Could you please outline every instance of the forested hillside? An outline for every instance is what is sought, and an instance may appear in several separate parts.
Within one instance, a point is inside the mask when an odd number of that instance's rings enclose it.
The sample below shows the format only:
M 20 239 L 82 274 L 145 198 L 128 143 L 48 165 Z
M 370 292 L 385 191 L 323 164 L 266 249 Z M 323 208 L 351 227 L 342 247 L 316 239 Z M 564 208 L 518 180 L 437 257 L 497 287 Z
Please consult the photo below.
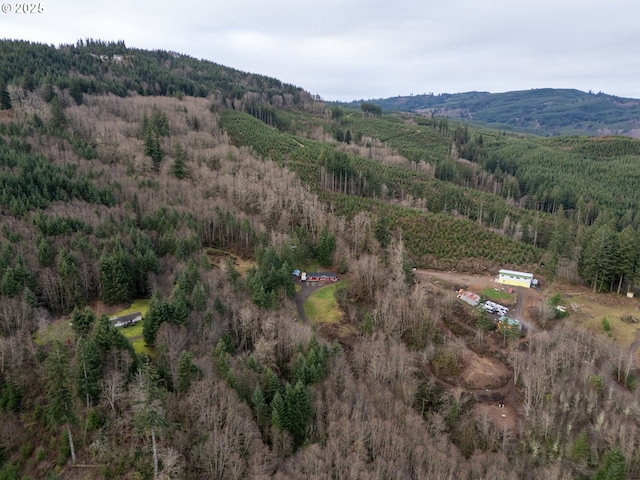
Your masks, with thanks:
M 640 416 L 635 349 L 553 320 L 547 304 L 539 310 L 535 329 L 522 338 L 458 303 L 451 288 L 414 278 L 413 267 L 460 271 L 472 277 L 505 267 L 533 271 L 550 284 L 556 277 L 604 293 L 633 291 L 639 273 L 637 185 L 640 142 L 624 137 L 530 137 L 474 127 L 445 118 L 384 113 L 369 102 L 352 109 L 327 105 L 298 87 L 169 52 L 145 52 L 114 43 L 89 40 L 58 47 L 9 40 L 0 44 L 0 479 L 88 479 L 393 478 L 438 479 L 637 478 L 640 474 Z M 295 306 L 303 286 L 292 278 L 293 269 L 336 271 L 340 280 L 333 299 L 339 320 L 328 327 L 308 322 Z M 466 374 L 478 357 L 500 372 L 497 383 L 479 387 Z M 143 323 L 117 329 L 108 316 L 141 309 Z M 487 413 L 506 397 L 507 409 L 495 418 Z
M 548 136 L 573 134 L 601 136 L 606 135 L 625 135 L 638 138 L 640 134 L 638 127 L 640 120 L 640 100 L 613 96 L 604 93 L 582 92 L 577 90 L 544 88 L 501 93 L 473 92 L 451 94 L 402 96 L 369 101 L 387 110 L 401 111 L 446 117 L 470 122 L 490 128 Z M 357 101 L 349 105 L 357 107 Z

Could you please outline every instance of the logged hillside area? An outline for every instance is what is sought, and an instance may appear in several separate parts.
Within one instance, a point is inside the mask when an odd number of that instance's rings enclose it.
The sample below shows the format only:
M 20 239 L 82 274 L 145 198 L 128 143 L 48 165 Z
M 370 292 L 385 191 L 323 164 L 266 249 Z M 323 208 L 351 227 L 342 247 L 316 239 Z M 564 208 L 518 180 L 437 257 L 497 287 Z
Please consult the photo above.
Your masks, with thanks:
M 622 135 L 640 138 L 640 100 L 613 96 L 602 93 L 596 94 L 567 89 L 534 89 L 501 93 L 473 92 L 450 94 L 402 96 L 369 101 L 387 110 L 411 112 L 429 116 L 433 115 L 466 121 L 491 128 L 546 136 L 569 135 L 591 135 L 595 136 Z
M 635 187 L 640 143 L 627 137 L 546 139 L 477 128 L 446 118 L 383 113 L 369 104 L 355 110 L 327 105 L 300 89 L 173 53 L 130 50 L 124 44 L 90 41 L 59 47 L 0 41 L 0 51 L 11 59 L 0 72 L 0 479 L 230 479 L 373 478 L 442 479 L 635 478 L 640 476 L 640 399 L 633 313 L 623 319 L 611 317 L 604 306 L 618 304 L 633 312 L 635 299 L 625 297 L 639 277 L 637 194 Z M 463 287 L 507 300 L 526 328 L 522 331 L 458 300 L 455 292 Z M 589 327 L 560 319 L 554 307 L 586 292 L 608 317 L 588 319 Z M 502 289 L 492 280 L 503 267 L 536 272 L 545 290 Z M 303 282 L 296 270 L 335 280 L 326 289 L 322 280 Z M 560 278 L 567 298 L 555 293 Z

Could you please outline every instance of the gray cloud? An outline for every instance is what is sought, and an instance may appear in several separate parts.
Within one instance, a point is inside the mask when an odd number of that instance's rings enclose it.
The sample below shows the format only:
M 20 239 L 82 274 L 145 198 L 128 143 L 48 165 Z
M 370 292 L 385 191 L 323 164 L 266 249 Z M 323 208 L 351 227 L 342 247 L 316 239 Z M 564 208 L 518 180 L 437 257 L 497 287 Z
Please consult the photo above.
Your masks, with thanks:
M 399 0 L 394 2 L 356 0 L 299 2 L 292 0 L 215 2 L 208 4 L 187 0 L 178 3 L 116 0 L 111 2 L 95 3 L 68 0 L 45 3 L 45 14 L 34 15 L 0 14 L 0 36 L 53 44 L 70 43 L 89 37 L 107 40 L 124 40 L 131 47 L 172 50 L 244 70 L 273 76 L 302 87 L 327 99 L 347 100 L 430 92 L 436 93 L 481 90 L 495 92 L 548 87 L 600 91 L 616 95 L 640 98 L 640 66 L 635 49 L 640 43 L 640 30 L 636 25 L 640 12 L 640 3 L 633 0 L 539 0 L 478 2 L 474 0 Z

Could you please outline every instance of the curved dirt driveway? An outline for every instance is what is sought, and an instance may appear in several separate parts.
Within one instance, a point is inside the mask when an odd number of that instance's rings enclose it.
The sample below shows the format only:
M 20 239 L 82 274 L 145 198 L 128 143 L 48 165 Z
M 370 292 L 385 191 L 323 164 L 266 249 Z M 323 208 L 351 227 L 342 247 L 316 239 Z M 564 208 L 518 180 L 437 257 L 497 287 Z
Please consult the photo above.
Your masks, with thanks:
M 295 298 L 296 307 L 298 314 L 300 318 L 305 324 L 309 324 L 309 321 L 304 311 L 304 304 L 306 300 L 310 297 L 313 292 L 319 288 L 317 281 L 313 283 L 301 283 L 302 289 L 296 293 Z

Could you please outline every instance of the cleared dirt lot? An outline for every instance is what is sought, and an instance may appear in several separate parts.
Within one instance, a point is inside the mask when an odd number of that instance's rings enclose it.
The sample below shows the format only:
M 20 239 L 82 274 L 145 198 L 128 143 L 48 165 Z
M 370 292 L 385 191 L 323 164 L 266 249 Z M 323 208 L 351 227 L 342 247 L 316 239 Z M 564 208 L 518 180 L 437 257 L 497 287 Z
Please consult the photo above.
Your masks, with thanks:
M 487 348 L 486 354 L 480 354 L 467 346 L 461 354 L 463 367 L 455 383 L 439 382 L 452 389 L 474 394 L 477 400 L 474 411 L 480 422 L 490 422 L 502 431 L 516 433 L 521 416 L 519 409 L 521 403 L 513 381 L 513 369 L 498 358 L 505 358 L 513 344 L 504 344 L 502 334 L 495 332 L 484 334 L 483 340 Z M 416 270 L 413 277 L 416 282 L 425 283 L 444 292 L 448 291 L 452 294 L 455 287 L 478 293 L 487 288 L 509 288 L 497 283 L 494 275 L 473 275 L 442 271 Z M 535 334 L 538 330 L 533 322 L 533 313 L 544 300 L 544 296 L 539 290 L 514 287 L 517 297 L 517 303 L 510 315 L 521 321 L 529 331 L 528 335 Z M 458 325 L 469 333 L 476 328 L 467 325 Z M 454 334 L 445 325 L 445 329 L 450 336 Z
M 524 323 L 527 328 L 532 331 L 538 330 L 534 323 L 534 309 L 538 308 L 545 298 L 542 292 L 536 289 L 529 289 L 521 287 L 507 287 L 497 283 L 495 275 L 474 275 L 440 271 L 428 270 L 417 270 L 414 272 L 416 281 L 427 281 L 445 289 L 451 289 L 455 286 L 477 293 L 486 288 L 511 288 L 517 293 L 518 299 L 516 307 L 512 312 L 512 316 Z
M 522 415 L 520 408 L 522 403 L 513 381 L 512 368 L 505 362 L 511 348 L 516 348 L 517 344 L 504 345 L 502 335 L 495 333 L 485 334 L 483 341 L 487 347 L 481 355 L 470 347 L 475 325 L 455 319 L 450 329 L 444 324 L 446 335 L 458 337 L 465 346 L 461 356 L 463 366 L 457 378 L 446 381 L 438 379 L 439 383 L 445 385 L 453 391 L 473 393 L 477 400 L 474 411 L 481 424 L 487 421 L 504 430 L 515 434 Z M 544 328 L 553 328 L 553 322 L 570 322 L 598 335 L 607 335 L 623 345 L 630 345 L 635 341 L 633 348 L 640 346 L 640 298 L 631 298 L 613 293 L 593 293 L 589 287 L 556 282 L 550 285 L 546 283 L 543 290 L 512 287 L 517 296 L 517 303 L 509 314 L 523 323 L 527 330 L 526 336 L 536 335 L 541 327 L 535 323 L 539 309 L 548 297 L 560 293 L 560 304 L 566 307 L 570 314 L 568 318 L 560 320 L 552 320 Z M 510 288 L 496 283 L 496 276 L 429 270 L 415 270 L 413 281 L 428 285 L 435 290 L 452 294 L 455 287 L 478 293 L 487 288 Z M 610 332 L 604 332 L 601 321 L 606 317 L 611 327 Z M 621 320 L 630 316 L 634 318 L 632 322 Z M 519 343 L 528 341 L 525 336 Z

